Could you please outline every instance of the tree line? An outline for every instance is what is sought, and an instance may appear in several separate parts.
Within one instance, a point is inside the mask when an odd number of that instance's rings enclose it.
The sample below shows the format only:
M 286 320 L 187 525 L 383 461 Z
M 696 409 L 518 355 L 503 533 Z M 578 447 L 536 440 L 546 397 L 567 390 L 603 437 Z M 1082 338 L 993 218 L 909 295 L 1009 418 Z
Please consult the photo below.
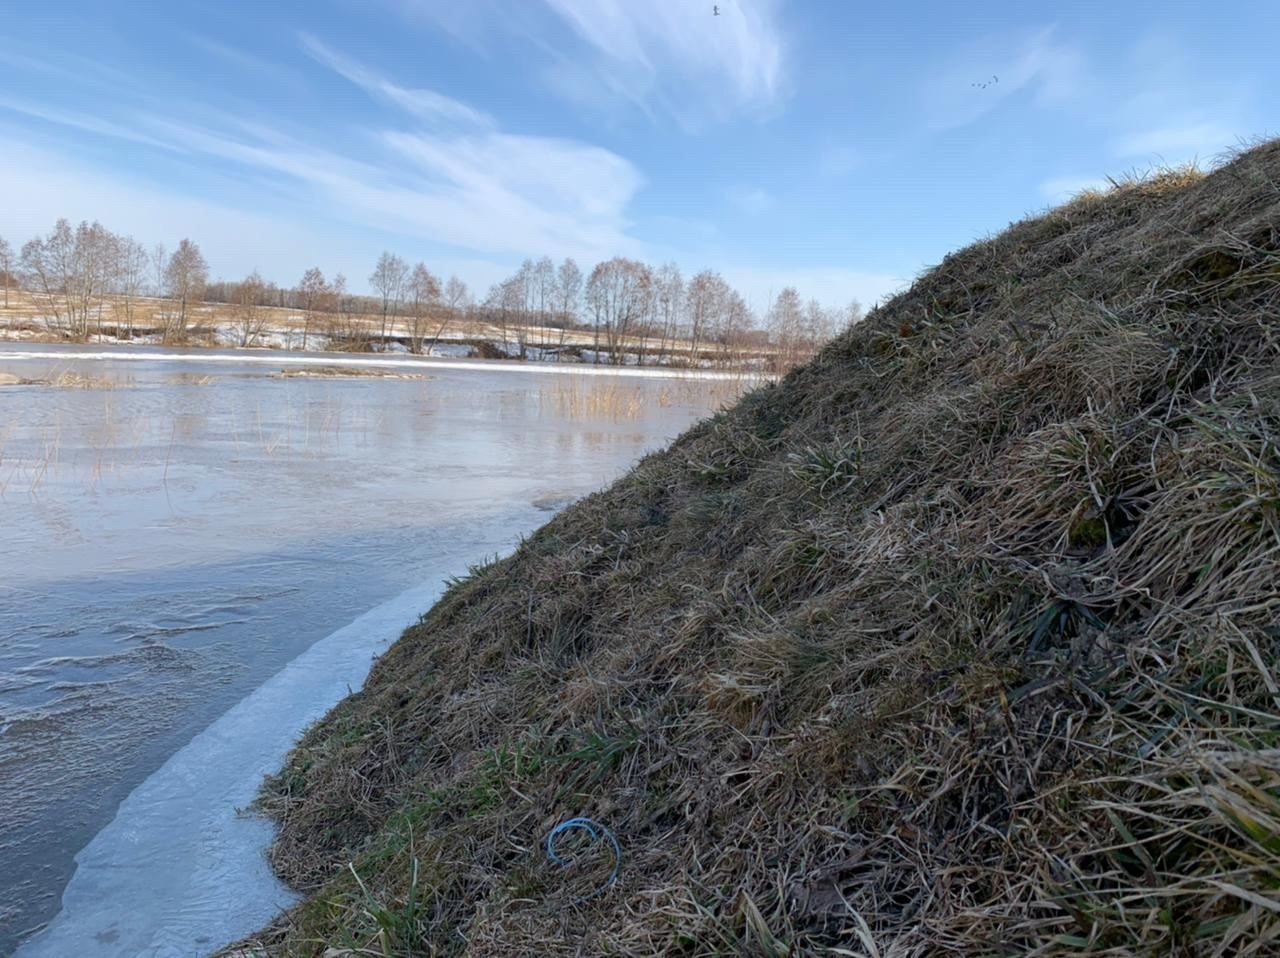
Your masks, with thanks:
M 734 364 L 753 361 L 783 370 L 806 360 L 840 329 L 862 316 L 857 302 L 836 310 L 803 298 L 793 286 L 780 290 L 759 316 L 718 272 L 706 268 L 686 280 L 676 263 L 655 267 L 635 259 L 615 256 L 584 273 L 574 260 L 528 259 L 478 300 L 457 275 L 443 281 L 422 262 L 412 264 L 390 251 L 382 253 L 368 279 L 371 295 L 352 294 L 342 273 L 330 279 L 317 267 L 307 269 L 295 285 L 285 287 L 266 280 L 256 271 L 239 281 L 210 280 L 208 265 L 197 244 L 184 237 L 171 252 L 162 243 L 149 249 L 132 237 L 116 234 L 96 222 L 75 225 L 61 218 L 49 233 L 29 239 L 17 252 L 0 236 L 0 281 L 7 309 L 10 288 L 24 288 L 36 298 L 51 328 L 76 341 L 107 332 L 128 340 L 140 332 L 140 303 L 144 298 L 162 299 L 162 308 L 151 308 L 147 332 L 158 333 L 166 343 L 182 343 L 201 330 L 195 308 L 201 303 L 223 303 L 239 346 L 258 344 L 269 326 L 271 307 L 301 313 L 301 348 L 385 349 L 393 341 L 403 342 L 412 354 L 430 353 L 453 321 L 486 325 L 500 342 L 497 353 L 522 359 L 575 358 L 599 363 Z

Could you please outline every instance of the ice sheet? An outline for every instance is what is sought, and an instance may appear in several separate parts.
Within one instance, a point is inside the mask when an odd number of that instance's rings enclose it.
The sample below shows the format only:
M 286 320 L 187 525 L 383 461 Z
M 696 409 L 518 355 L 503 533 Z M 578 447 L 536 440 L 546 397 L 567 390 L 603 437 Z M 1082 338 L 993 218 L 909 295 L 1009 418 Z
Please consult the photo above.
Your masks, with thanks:
M 76 856 L 77 870 L 63 894 L 63 909 L 46 930 L 19 948 L 17 958 L 173 958 L 203 955 L 259 929 L 296 899 L 272 874 L 264 855 L 274 833 L 270 823 L 252 812 L 240 811 L 251 804 L 264 775 L 277 769 L 295 739 L 350 690 L 360 687 L 373 661 L 439 594 L 438 584 L 413 589 L 377 607 L 312 646 L 192 740 L 126 798 L 113 821 Z

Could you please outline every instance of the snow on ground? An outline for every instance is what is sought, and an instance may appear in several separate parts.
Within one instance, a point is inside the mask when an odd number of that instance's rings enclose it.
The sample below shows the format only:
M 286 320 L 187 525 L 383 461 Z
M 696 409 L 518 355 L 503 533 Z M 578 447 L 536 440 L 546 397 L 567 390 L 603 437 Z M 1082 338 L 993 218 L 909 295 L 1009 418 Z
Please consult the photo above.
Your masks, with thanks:
M 184 351 L 151 348 L 135 351 L 128 349 L 95 351 L 89 348 L 41 349 L 33 344 L 30 349 L 5 350 L 5 356 L 12 359 L 147 361 L 163 360 L 175 362 L 211 363 L 245 363 L 277 366 L 336 365 L 356 367 L 412 368 L 422 373 L 434 369 L 479 369 L 517 373 L 535 373 L 655 378 L 692 378 L 708 380 L 737 380 L 743 377 L 742 372 L 704 369 L 692 370 L 655 366 L 616 366 L 567 363 L 469 360 L 427 357 L 396 356 L 388 354 L 344 354 L 258 350 L 226 350 L 193 349 Z

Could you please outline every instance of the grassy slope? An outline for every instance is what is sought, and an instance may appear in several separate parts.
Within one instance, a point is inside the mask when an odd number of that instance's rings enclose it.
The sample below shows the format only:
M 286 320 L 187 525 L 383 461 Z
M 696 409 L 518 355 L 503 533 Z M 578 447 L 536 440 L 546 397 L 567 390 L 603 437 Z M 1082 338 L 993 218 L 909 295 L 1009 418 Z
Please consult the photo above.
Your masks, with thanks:
M 1175 173 L 1084 197 L 955 254 L 791 376 L 697 427 L 607 490 L 567 510 L 507 557 L 460 583 L 378 663 L 366 689 L 340 705 L 298 747 L 265 799 L 283 823 L 274 863 L 313 897 L 262 937 L 274 952 L 474 955 L 1123 954 L 1280 953 L 1280 861 L 1280 598 L 1280 142 L 1263 145 L 1205 178 Z M 610 826 L 624 847 L 618 884 L 583 903 L 610 861 L 586 848 L 577 868 L 550 866 L 540 844 L 555 822 L 582 813 Z

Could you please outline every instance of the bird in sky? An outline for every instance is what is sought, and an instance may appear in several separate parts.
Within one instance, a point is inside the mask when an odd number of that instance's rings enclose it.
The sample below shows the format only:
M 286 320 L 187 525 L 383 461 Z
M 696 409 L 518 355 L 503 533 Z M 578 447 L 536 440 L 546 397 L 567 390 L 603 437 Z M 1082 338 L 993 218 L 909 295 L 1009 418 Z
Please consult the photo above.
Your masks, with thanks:
M 979 82 L 975 82 L 971 84 L 972 87 L 980 89 L 985 89 L 993 85 L 997 84 L 999 80 L 997 75 L 993 75 L 990 80 Z
M 719 10 L 718 5 L 713 5 L 713 16 L 719 16 L 720 14 Z

